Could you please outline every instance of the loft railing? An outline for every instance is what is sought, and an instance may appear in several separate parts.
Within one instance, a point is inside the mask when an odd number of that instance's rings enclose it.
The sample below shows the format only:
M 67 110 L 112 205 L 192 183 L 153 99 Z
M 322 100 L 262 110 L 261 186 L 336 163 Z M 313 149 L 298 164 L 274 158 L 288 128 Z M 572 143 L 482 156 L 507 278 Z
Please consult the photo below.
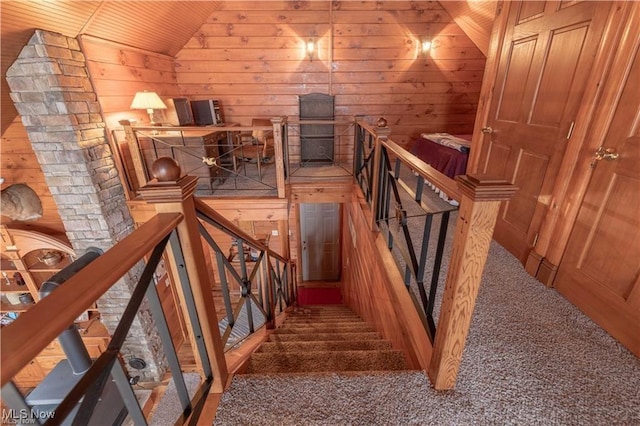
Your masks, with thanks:
M 243 192 L 249 194 L 270 195 L 284 198 L 285 168 L 283 146 L 284 118 L 274 117 L 271 125 L 242 126 L 232 123 L 222 126 L 203 127 L 199 126 L 134 126 L 127 120 L 119 121 L 123 127 L 126 150 L 117 142 L 129 188 L 132 192 L 148 183 L 152 178 L 151 166 L 159 157 L 171 157 L 181 166 L 182 173 L 198 177 L 197 192 L 199 196 L 205 196 Z M 272 153 L 267 159 L 262 153 L 265 143 L 251 136 L 257 132 L 271 132 L 274 137 L 267 142 Z M 267 161 L 271 169 L 271 173 L 265 173 Z
M 100 256 L 83 265 L 79 265 L 84 256 L 61 272 L 61 285 L 0 331 L 2 346 L 1 361 L 2 403 L 14 410 L 8 413 L 19 413 L 22 422 L 37 422 L 44 420 L 46 425 L 63 424 L 97 424 L 105 420 L 105 416 L 120 412 L 119 422 L 127 415 L 137 425 L 146 425 L 147 421 L 137 399 L 119 355 L 131 326 L 144 300 L 148 303 L 176 388 L 182 411 L 174 414 L 181 424 L 201 407 L 211 387 L 221 389 L 227 378 L 226 365 L 217 362 L 220 345 L 212 344 L 211 331 L 208 325 L 211 312 L 198 302 L 197 277 L 190 272 L 181 276 L 180 285 L 183 305 L 189 308 L 185 315 L 193 330 L 195 354 L 201 377 L 200 387 L 192 399 L 187 391 L 180 364 L 153 280 L 154 273 L 166 247 L 171 248 L 173 264 L 185 266 L 185 259 L 194 255 L 191 249 L 181 246 L 178 228 L 183 225 L 183 215 L 179 213 L 163 213 L 157 215 Z M 79 315 L 93 304 L 126 274 L 133 270 L 136 275 L 141 263 L 144 264 L 137 284 L 105 351 L 96 359 L 90 362 L 90 366 L 59 404 L 53 407 L 31 406 L 13 383 L 11 379 L 50 343 L 71 326 Z
M 337 177 L 351 176 L 353 167 L 353 150 L 351 146 L 355 124 L 355 119 L 300 119 L 287 117 L 284 123 L 284 137 L 285 171 L 288 182 L 299 178 L 306 179 L 314 177 L 313 170 L 320 166 L 326 167 L 318 177 L 323 179 Z M 308 134 L 300 130 L 311 127 L 321 128 L 331 125 L 332 131 L 325 134 L 320 133 Z
M 449 389 L 454 386 L 470 322 L 500 203 L 513 195 L 516 188 L 506 182 L 471 176 L 459 176 L 454 180 L 437 171 L 389 139 L 390 130 L 382 118 L 375 127 L 358 119 L 354 135 L 354 178 L 368 207 L 371 232 L 383 235 L 387 247 L 394 255 L 419 319 L 427 336 L 426 347 L 413 347 L 424 356 L 417 356 L 437 389 Z M 449 215 L 458 205 L 459 210 L 450 254 L 444 292 L 438 292 L 441 264 L 444 254 Z M 440 224 L 437 239 L 430 243 L 432 229 L 436 216 Z M 412 344 L 422 340 L 419 331 L 412 330 Z M 429 250 L 435 250 L 432 266 L 428 268 L 427 257 Z M 429 287 L 424 286 L 429 272 Z M 438 193 L 435 197 L 431 187 Z
M 200 234 L 215 254 L 216 264 L 223 299 L 224 319 L 219 324 L 223 342 L 229 349 L 239 341 L 247 337 L 264 324 L 269 328 L 274 328 L 276 314 L 292 304 L 295 299 L 295 273 L 287 259 L 267 247 L 264 242 L 258 240 L 239 229 L 232 223 L 200 200 L 196 199 L 195 204 L 198 218 L 201 222 L 199 226 Z M 210 225 L 222 232 L 227 238 L 218 240 L 207 229 L 205 224 Z M 231 289 L 235 286 L 240 289 L 240 297 L 233 301 Z M 225 250 L 225 245 L 230 237 L 233 242 L 232 248 Z
M 232 123 L 222 126 L 203 127 L 195 126 L 184 126 L 176 127 L 134 126 L 127 120 L 120 121 L 123 130 L 114 132 L 115 143 L 118 150 L 122 170 L 131 193 L 148 183 L 152 177 L 151 165 L 159 158 L 165 156 L 173 158 L 182 167 L 182 173 L 198 177 L 197 196 L 257 195 L 285 198 L 285 185 L 295 180 L 324 179 L 338 177 L 350 177 L 353 173 L 353 150 L 351 146 L 355 124 L 355 119 L 335 120 L 301 120 L 284 117 L 273 117 L 270 125 L 240 126 Z M 333 126 L 334 132 L 330 137 L 332 144 L 325 150 L 316 147 L 316 140 L 300 134 L 301 126 L 312 126 L 318 124 Z M 270 153 L 267 160 L 263 153 L 264 143 L 251 136 L 262 131 L 270 134 L 267 143 Z M 314 161 L 305 159 L 301 152 L 306 149 L 316 149 Z

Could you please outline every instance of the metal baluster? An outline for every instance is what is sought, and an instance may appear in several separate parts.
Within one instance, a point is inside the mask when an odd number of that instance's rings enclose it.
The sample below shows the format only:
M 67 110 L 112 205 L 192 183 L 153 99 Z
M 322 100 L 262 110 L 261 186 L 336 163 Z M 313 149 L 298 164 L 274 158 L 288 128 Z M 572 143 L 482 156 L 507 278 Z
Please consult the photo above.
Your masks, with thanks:
M 176 230 L 171 233 L 170 239 L 170 243 L 175 260 L 178 267 L 179 282 L 185 299 L 187 310 L 193 329 L 193 337 L 196 342 L 198 352 L 202 361 L 207 361 L 209 358 L 203 337 L 203 333 L 195 306 L 195 302 L 191 288 L 189 278 L 186 269 L 184 257 Z M 208 362 L 202 362 L 203 373 L 208 378 L 212 378 L 212 372 L 211 367 Z
M 130 416 L 136 426 L 145 426 L 148 424 L 134 392 L 130 384 L 127 376 L 122 365 L 119 361 L 115 361 L 111 371 L 111 375 Z
M 427 314 L 430 318 L 432 316 L 437 288 L 444 250 L 450 212 L 448 210 L 442 214 L 437 246 L 432 276 L 429 300 L 429 304 L 427 310 Z M 434 326 L 434 334 L 435 332 L 435 324 Z
M 163 309 L 155 285 L 149 285 L 146 294 L 152 316 L 156 325 L 170 369 L 173 375 L 174 383 L 184 412 L 191 410 L 189 395 L 182 375 L 179 360 L 173 342 Z
M 41 424 L 40 419 L 34 416 L 34 413 L 27 403 L 19 390 L 12 381 L 10 381 L 4 385 L 0 391 L 0 395 L 4 406 L 9 407 L 9 410 L 3 409 L 2 416 L 2 424 L 10 424 L 11 421 L 17 422 L 17 419 L 23 420 L 25 424 Z M 19 415 L 13 416 L 10 415 L 15 413 Z M 21 416 L 23 412 L 26 416 Z

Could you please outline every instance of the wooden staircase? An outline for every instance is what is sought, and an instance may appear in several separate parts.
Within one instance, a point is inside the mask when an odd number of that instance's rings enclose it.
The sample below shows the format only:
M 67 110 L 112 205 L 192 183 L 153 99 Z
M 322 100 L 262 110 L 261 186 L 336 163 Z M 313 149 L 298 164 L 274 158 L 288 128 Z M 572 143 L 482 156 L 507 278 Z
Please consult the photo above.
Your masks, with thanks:
M 295 308 L 280 328 L 276 329 L 250 358 L 244 374 L 269 374 L 343 372 L 395 371 L 408 369 L 403 353 L 392 348 L 390 343 L 382 338 L 374 329 L 348 308 L 342 305 L 310 305 Z

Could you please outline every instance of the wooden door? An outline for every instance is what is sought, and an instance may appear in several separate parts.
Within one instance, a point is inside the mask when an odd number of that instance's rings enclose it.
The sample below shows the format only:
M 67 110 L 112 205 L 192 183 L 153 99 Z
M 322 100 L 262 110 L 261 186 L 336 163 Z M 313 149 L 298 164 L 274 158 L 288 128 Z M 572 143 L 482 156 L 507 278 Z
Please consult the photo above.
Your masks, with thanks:
M 514 198 L 502 206 L 494 234 L 494 238 L 524 263 L 534 242 L 550 203 L 552 190 L 580 103 L 611 4 L 606 2 L 524 1 L 510 4 L 508 23 L 501 50 L 485 133 L 478 164 L 479 171 L 508 180 L 519 188 Z
M 596 114 L 608 127 L 602 142 L 602 148 L 610 150 L 609 161 L 603 159 L 594 163 L 594 168 L 563 258 L 560 264 L 555 284 L 557 290 L 639 357 L 640 355 L 640 54 L 638 50 L 640 39 L 637 26 L 632 29 L 631 60 L 617 61 L 615 67 L 623 78 L 605 80 L 605 90 L 616 94 L 611 109 L 605 107 Z M 592 160 L 584 158 L 587 163 Z
M 331 281 L 340 279 L 340 205 L 336 203 L 302 203 L 300 207 L 300 219 L 302 246 L 302 263 L 303 281 Z

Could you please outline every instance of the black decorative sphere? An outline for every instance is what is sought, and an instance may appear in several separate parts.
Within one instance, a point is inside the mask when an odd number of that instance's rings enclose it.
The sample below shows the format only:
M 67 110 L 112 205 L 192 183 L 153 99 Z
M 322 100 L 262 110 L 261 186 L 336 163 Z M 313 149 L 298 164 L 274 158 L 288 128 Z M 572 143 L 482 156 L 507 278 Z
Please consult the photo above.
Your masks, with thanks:
M 380 117 L 377 122 L 377 127 L 387 127 L 387 121 L 384 117 Z
M 154 178 L 161 182 L 172 181 L 176 181 L 180 176 L 181 171 L 180 167 L 174 159 L 169 157 L 160 157 L 152 164 L 151 169 L 152 174 Z

